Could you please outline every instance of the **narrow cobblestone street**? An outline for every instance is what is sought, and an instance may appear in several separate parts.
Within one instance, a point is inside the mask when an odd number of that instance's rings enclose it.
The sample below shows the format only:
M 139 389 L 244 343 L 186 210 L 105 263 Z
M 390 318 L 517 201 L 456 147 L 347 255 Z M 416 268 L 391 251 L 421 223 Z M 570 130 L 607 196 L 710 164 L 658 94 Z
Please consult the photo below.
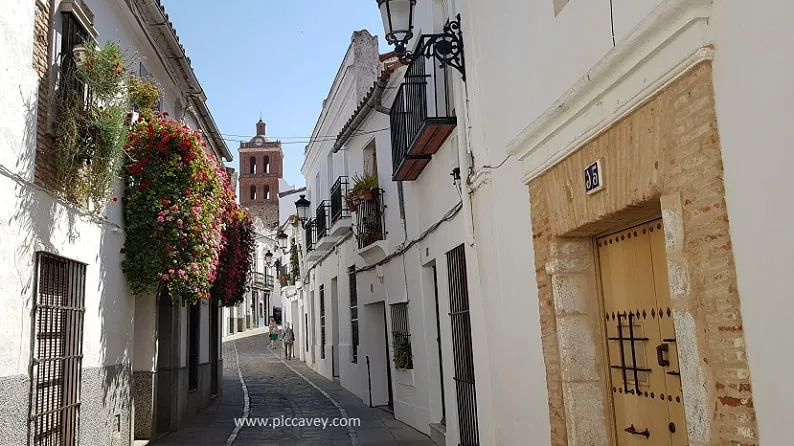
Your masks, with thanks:
M 186 429 L 166 436 L 150 444 L 154 446 L 199 445 L 395 445 L 429 446 L 434 444 L 427 436 L 394 419 L 391 414 L 381 409 L 368 407 L 355 396 L 338 385 L 317 374 L 299 360 L 283 361 L 278 356 L 283 351 L 266 349 L 268 341 L 265 334 L 258 334 L 223 343 L 224 369 L 223 396 L 214 402 Z M 248 396 L 248 418 L 296 417 L 317 418 L 360 418 L 360 427 L 351 428 L 343 427 L 277 427 L 245 426 L 236 430 L 234 419 L 242 417 L 245 406 L 245 396 L 238 373 L 238 358 L 239 371 L 242 375 Z

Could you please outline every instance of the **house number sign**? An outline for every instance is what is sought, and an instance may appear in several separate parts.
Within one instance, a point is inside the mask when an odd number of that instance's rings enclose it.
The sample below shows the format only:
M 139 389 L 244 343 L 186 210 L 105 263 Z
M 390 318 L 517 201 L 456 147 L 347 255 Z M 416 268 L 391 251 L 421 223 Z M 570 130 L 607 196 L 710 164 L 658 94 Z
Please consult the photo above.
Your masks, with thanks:
M 588 194 L 592 194 L 602 190 L 604 186 L 603 181 L 602 160 L 599 159 L 587 167 L 584 171 L 585 192 Z

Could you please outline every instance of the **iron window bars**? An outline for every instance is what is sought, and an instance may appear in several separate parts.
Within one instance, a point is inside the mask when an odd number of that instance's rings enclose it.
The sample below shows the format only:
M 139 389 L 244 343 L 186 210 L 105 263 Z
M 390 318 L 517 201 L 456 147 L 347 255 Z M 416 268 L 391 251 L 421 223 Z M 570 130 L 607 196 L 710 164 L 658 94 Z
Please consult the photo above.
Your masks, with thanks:
M 341 219 L 346 217 L 350 217 L 350 213 L 346 205 L 345 198 L 349 191 L 349 180 L 347 176 L 340 176 L 331 188 L 331 198 L 330 202 L 331 218 L 331 224 L 332 226 Z
M 359 336 L 358 316 L 357 293 L 357 282 L 355 269 L 355 265 L 348 267 L 350 305 L 351 325 L 352 363 L 357 363 L 358 356 Z
M 85 305 L 86 265 L 81 263 L 39 251 L 36 255 L 36 287 L 33 308 L 33 356 L 30 368 L 31 382 L 29 416 L 29 443 L 36 446 L 73 445 L 77 443 L 81 402 L 80 386 L 82 375 L 84 313 Z
M 409 369 L 413 369 L 413 361 L 411 343 L 410 327 L 407 303 L 397 303 L 391 305 L 391 317 L 394 357 L 395 364 L 398 368 Z
M 319 287 L 320 313 L 320 321 L 321 335 L 320 337 L 321 359 L 325 359 L 326 333 L 325 299 L 324 286 L 322 283 Z
M 453 347 L 454 379 L 456 386 L 460 439 L 461 445 L 479 445 L 477 411 L 477 404 L 473 358 L 471 327 L 465 253 L 464 245 L 460 245 L 446 254 L 448 269 L 448 280 L 450 296 L 450 314 Z

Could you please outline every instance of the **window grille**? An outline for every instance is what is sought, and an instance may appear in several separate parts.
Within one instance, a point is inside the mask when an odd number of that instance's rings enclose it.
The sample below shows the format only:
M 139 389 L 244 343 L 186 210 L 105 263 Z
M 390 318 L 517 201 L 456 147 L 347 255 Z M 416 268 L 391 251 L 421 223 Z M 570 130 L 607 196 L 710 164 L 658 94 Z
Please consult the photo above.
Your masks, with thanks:
M 465 253 L 464 245 L 460 245 L 446 254 L 450 300 L 450 315 L 453 349 L 454 378 L 456 389 L 460 435 L 460 444 L 470 446 L 479 445 L 479 441 L 475 385 L 470 314 Z
M 78 439 L 83 335 L 85 304 L 86 265 L 40 251 L 36 256 L 37 276 L 34 306 L 34 319 L 33 324 L 34 336 L 33 355 L 31 367 L 31 392 L 29 434 L 31 445 L 44 446 L 76 445 Z
M 322 283 L 319 287 L 320 311 L 320 317 L 321 339 L 320 347 L 321 359 L 325 359 L 326 332 L 326 322 L 325 313 L 324 286 Z
M 410 328 L 407 303 L 391 304 L 391 319 L 393 340 L 394 360 L 396 364 L 399 368 L 412 369 L 413 367 L 410 335 Z
M 73 55 L 73 50 L 75 45 L 82 44 L 88 45 L 93 44 L 91 38 L 88 33 L 71 11 L 61 13 L 62 21 L 62 33 L 60 55 L 60 87 L 62 94 L 69 96 L 70 95 L 80 100 L 82 105 L 86 103 L 88 92 L 85 83 L 78 78 L 77 73 L 77 65 Z
M 358 318 L 357 297 L 357 285 L 355 269 L 355 265 L 348 267 L 350 301 L 352 348 L 352 356 L 351 363 L 357 363 L 358 356 L 359 336 Z

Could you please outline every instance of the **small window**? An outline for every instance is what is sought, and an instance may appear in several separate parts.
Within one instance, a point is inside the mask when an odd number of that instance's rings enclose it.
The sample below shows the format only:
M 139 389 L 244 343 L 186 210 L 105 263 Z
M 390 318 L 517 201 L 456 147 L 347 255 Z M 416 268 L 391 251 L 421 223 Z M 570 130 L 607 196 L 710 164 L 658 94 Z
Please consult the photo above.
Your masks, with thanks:
M 320 358 L 325 360 L 326 331 L 325 303 L 324 285 L 322 283 L 319 287 L 320 318 Z
M 257 186 L 254 185 L 250 186 L 250 199 L 252 200 L 256 200 L 257 194 L 256 187 Z
M 270 173 L 270 167 L 269 158 L 268 156 L 264 156 L 263 159 L 263 172 L 266 173 Z
M 76 45 L 93 45 L 92 40 L 86 30 L 75 15 L 71 12 L 62 12 L 62 27 L 61 46 L 59 55 L 60 69 L 60 86 L 61 94 L 66 95 L 73 95 L 84 103 L 88 94 L 85 84 L 81 81 L 77 75 L 77 65 L 73 55 L 73 50 Z
M 357 286 L 355 265 L 348 267 L 350 302 L 351 326 L 351 334 L 352 338 L 351 342 L 352 346 L 352 354 L 351 363 L 357 363 L 358 357 L 359 336 L 357 298 Z
M 397 369 L 413 369 L 413 363 L 408 312 L 408 303 L 391 304 L 391 320 L 393 340 L 393 355 L 392 359 Z
M 250 158 L 250 174 L 254 174 L 258 173 L 256 171 L 257 164 L 256 161 L 256 157 L 252 156 Z
M 270 192 L 269 185 L 264 185 L 263 188 L 263 199 L 265 200 L 269 200 L 270 198 Z
M 29 424 L 31 443 L 35 445 L 56 444 L 75 444 L 79 435 L 78 415 L 81 404 L 80 386 L 82 369 L 86 274 L 86 265 L 39 251 L 36 258 L 37 280 L 33 309 L 34 317 L 33 327 L 34 332 L 33 355 L 31 370 L 32 391 Z

